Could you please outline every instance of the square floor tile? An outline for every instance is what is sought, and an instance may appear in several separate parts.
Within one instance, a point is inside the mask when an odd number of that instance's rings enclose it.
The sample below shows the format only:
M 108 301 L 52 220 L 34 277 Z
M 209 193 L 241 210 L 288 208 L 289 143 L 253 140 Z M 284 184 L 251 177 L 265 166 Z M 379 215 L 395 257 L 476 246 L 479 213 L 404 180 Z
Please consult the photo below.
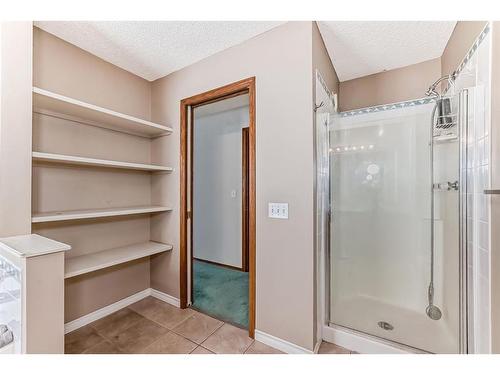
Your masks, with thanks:
M 145 319 L 143 316 L 127 308 L 125 308 L 103 318 L 91 323 L 91 326 L 100 334 L 108 338 L 114 337 L 116 335 L 142 320 Z
M 105 340 L 90 326 L 85 326 L 81 328 L 65 335 L 65 354 L 78 354 Z
M 201 346 L 198 346 L 195 350 L 190 353 L 191 354 L 216 354 L 206 349 Z
M 110 342 L 106 340 L 88 349 L 83 353 L 86 354 L 122 354 L 122 353 L 115 345 Z
M 286 354 L 276 349 L 262 343 L 258 341 L 254 341 L 246 351 L 245 354 Z
M 188 354 L 192 352 L 198 345 L 188 340 L 183 337 L 172 332 L 169 332 L 154 342 L 145 349 L 142 353 L 149 354 Z
M 148 297 L 130 306 L 129 308 L 147 318 L 169 329 L 171 329 L 178 325 L 195 313 L 190 309 L 181 309 L 171 305 L 152 297 Z
M 350 350 L 349 350 L 337 345 L 323 341 L 320 346 L 318 353 L 319 354 L 350 354 Z
M 127 353 L 139 353 L 141 352 L 160 337 L 168 332 L 168 330 L 161 326 L 147 319 L 143 319 L 134 325 L 123 331 L 112 338 L 111 342 L 117 346 L 118 350 Z
M 245 352 L 248 347 L 253 343 L 253 339 L 249 338 L 247 331 L 227 324 L 225 324 L 217 330 L 202 343 L 202 346 L 211 351 L 218 354 L 241 354 Z
M 203 314 L 194 311 L 194 314 L 188 318 L 183 322 L 177 326 L 173 328 L 173 331 L 192 341 L 197 342 L 195 343 L 200 344 L 207 338 L 216 330 L 223 325 L 223 322 Z

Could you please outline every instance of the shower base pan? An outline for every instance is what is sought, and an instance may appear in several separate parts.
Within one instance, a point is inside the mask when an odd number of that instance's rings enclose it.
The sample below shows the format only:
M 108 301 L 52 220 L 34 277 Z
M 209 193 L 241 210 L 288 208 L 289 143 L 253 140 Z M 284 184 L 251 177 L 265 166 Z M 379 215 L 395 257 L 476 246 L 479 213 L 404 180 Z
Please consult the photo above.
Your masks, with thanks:
M 363 296 L 353 298 L 343 299 L 337 305 L 341 307 L 331 311 L 335 321 L 323 329 L 323 336 L 326 341 L 330 341 L 349 349 L 363 353 L 413 353 L 418 352 L 441 353 L 458 353 L 458 340 L 453 334 L 445 315 L 438 321 L 430 320 L 425 313 L 425 305 L 421 311 L 410 310 L 369 297 Z

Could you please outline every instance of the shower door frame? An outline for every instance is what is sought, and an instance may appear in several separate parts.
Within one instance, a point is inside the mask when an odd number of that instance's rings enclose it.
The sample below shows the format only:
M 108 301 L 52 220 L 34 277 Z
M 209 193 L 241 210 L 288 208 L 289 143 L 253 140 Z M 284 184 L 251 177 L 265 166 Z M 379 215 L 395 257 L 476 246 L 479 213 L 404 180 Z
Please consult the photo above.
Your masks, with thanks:
M 471 290 L 471 284 L 472 276 L 468 269 L 467 238 L 467 174 L 465 173 L 467 165 L 467 139 L 469 100 L 469 89 L 463 89 L 458 93 L 457 128 L 459 147 L 459 163 L 458 167 L 459 185 L 458 197 L 459 213 L 459 227 L 458 231 L 459 239 L 459 339 L 458 346 L 460 354 L 467 354 L 472 346 L 473 336 L 469 322 L 469 317 L 472 307 L 468 303 L 468 297 Z M 322 338 L 329 329 L 338 329 L 348 334 L 357 336 L 360 340 L 369 340 L 382 347 L 391 347 L 396 352 L 427 352 L 421 349 L 380 337 L 351 328 L 335 324 L 331 319 L 331 263 L 332 259 L 331 255 L 332 221 L 333 212 L 331 198 L 332 189 L 330 176 L 331 168 L 331 158 L 328 154 L 328 205 L 326 231 L 326 251 L 323 258 L 319 260 L 320 266 L 319 281 L 323 286 L 321 311 L 324 315 L 322 321 L 323 325 Z M 327 135 L 328 149 L 331 149 L 329 129 Z M 333 115 L 339 116 L 340 112 Z M 395 106 L 403 102 L 394 104 Z M 317 120 L 317 114 L 314 119 Z
M 459 348 L 461 354 L 467 354 L 472 347 L 472 342 L 473 336 L 469 322 L 472 306 L 469 306 L 468 301 L 469 293 L 473 293 L 470 287 L 471 283 L 472 275 L 468 270 L 469 256 L 467 249 L 467 184 L 467 175 L 466 171 L 468 158 L 467 154 L 469 106 L 469 89 L 463 89 L 458 94 L 458 100 L 457 123 L 458 129 L 457 133 L 459 141 L 459 240 L 459 267 L 460 271 L 459 280 L 460 284 L 459 291 Z

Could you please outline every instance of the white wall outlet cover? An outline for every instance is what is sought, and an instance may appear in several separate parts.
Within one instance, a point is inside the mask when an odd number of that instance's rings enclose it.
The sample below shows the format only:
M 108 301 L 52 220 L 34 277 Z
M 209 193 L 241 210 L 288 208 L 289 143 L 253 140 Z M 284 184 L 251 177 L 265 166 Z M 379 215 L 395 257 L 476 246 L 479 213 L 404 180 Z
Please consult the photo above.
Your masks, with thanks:
M 269 203 L 268 206 L 268 217 L 272 218 L 283 219 L 288 219 L 288 203 Z

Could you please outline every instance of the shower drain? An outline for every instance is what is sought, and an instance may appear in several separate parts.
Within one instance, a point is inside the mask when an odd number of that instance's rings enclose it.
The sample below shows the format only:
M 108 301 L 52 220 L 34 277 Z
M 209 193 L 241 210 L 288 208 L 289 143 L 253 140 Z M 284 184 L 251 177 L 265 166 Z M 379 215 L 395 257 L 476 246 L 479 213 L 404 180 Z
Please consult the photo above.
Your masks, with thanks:
M 382 321 L 379 321 L 378 324 L 379 327 L 385 330 L 393 330 L 394 328 L 390 323 Z

